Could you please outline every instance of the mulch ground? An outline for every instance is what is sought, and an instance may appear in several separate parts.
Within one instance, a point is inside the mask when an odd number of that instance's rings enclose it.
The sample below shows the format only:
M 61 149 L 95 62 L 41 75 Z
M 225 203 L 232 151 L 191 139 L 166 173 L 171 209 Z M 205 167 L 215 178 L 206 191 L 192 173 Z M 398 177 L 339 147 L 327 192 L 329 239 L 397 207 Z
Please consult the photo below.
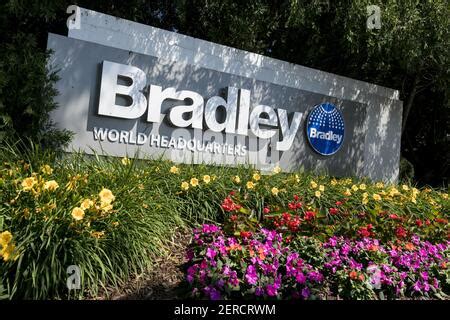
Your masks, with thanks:
M 186 296 L 187 289 L 185 281 L 185 276 L 183 270 L 183 265 L 187 262 L 186 257 L 186 249 L 191 241 L 192 235 L 192 230 L 179 230 L 175 232 L 170 242 L 168 256 L 154 258 L 155 263 L 149 272 L 140 275 L 129 281 L 119 289 L 109 290 L 108 295 L 103 294 L 97 299 L 128 300 L 166 300 L 181 299 Z

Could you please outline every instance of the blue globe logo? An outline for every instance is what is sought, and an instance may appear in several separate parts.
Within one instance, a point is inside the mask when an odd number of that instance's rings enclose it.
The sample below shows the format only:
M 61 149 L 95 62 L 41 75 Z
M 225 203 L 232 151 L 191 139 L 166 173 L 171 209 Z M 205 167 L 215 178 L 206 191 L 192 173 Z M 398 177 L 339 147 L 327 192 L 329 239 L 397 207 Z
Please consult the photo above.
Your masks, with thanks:
M 309 143 L 316 152 L 322 155 L 331 155 L 337 152 L 340 148 L 344 139 L 344 122 L 342 114 L 336 107 L 336 106 L 330 103 L 322 103 L 322 104 L 315 106 L 308 116 L 306 130 Z

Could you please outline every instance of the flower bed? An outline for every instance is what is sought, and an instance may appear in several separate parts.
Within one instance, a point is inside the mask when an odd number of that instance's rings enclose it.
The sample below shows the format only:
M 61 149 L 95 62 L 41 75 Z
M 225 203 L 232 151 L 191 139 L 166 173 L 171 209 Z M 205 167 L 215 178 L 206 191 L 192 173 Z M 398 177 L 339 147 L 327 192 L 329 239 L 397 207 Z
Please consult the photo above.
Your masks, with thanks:
M 282 236 L 274 231 L 262 229 L 257 233 L 240 238 L 225 236 L 219 227 L 212 225 L 204 225 L 201 229 L 194 230 L 194 246 L 188 254 L 190 258 L 190 265 L 187 271 L 187 281 L 194 286 L 192 294 L 197 297 L 205 296 L 214 300 L 226 297 L 252 296 L 259 297 L 299 297 L 308 298 L 318 292 L 323 278 L 322 274 L 300 258 L 298 253 L 293 252 L 283 245 Z
M 294 195 L 286 189 L 268 186 L 270 178 L 274 178 L 277 173 L 263 178 L 256 172 L 246 184 L 230 192 L 221 205 L 225 217 L 223 225 L 206 225 L 194 231 L 194 241 L 189 253 L 189 264 L 187 281 L 192 285 L 192 296 L 212 299 L 245 298 L 276 298 L 325 299 L 329 297 L 351 299 L 448 298 L 450 280 L 449 263 L 448 194 L 434 194 L 428 189 L 421 190 L 405 185 L 401 185 L 401 192 L 396 186 L 386 186 L 382 183 L 371 184 L 353 183 L 351 179 L 333 179 L 319 183 L 311 179 L 303 183 L 304 189 L 294 189 Z M 233 181 L 239 185 L 240 177 L 234 177 Z M 300 184 L 298 175 L 291 175 Z M 260 201 L 255 205 L 254 200 L 256 195 Z
M 322 299 L 330 296 L 347 299 L 448 298 L 450 277 L 448 266 L 450 255 L 450 241 L 434 244 L 422 240 L 417 236 L 413 236 L 410 242 L 382 245 L 378 239 L 365 237 L 359 240 L 352 240 L 341 237 L 332 237 L 323 243 L 309 237 L 300 236 L 287 241 L 281 233 L 263 228 L 250 233 L 238 236 L 228 235 L 218 225 L 204 225 L 194 231 L 194 239 L 188 254 L 187 282 L 192 286 L 191 295 L 196 298 L 219 299 L 247 298 L 306 299 Z
M 365 238 L 377 238 L 382 246 L 405 245 L 416 235 L 423 241 L 445 244 L 448 238 L 448 217 L 450 204 L 447 190 L 417 189 L 411 185 L 388 185 L 347 178 L 339 179 L 302 173 L 281 173 L 278 167 L 266 175 L 247 167 L 214 167 L 203 165 L 175 165 L 171 162 L 156 160 L 145 162 L 127 158 L 119 159 L 75 155 L 55 161 L 55 156 L 39 152 L 28 154 L 25 161 L 17 151 L 2 148 L 0 154 L 0 294 L 13 299 L 83 298 L 96 295 L 102 287 L 117 287 L 129 278 L 146 271 L 152 264 L 155 256 L 163 256 L 169 249 L 166 244 L 176 228 L 206 222 L 221 223 L 224 240 L 234 236 L 236 244 L 244 247 L 251 241 L 253 256 L 244 256 L 234 249 L 232 253 L 247 265 L 232 266 L 231 285 L 224 285 L 230 293 L 212 290 L 213 297 L 229 297 L 254 296 L 270 298 L 323 298 L 330 294 L 353 298 L 371 296 L 372 292 L 351 293 L 359 278 L 359 270 L 336 269 L 336 274 L 331 277 L 325 265 L 323 244 L 335 235 L 355 242 Z M 428 272 L 440 282 L 437 290 L 433 279 L 428 282 L 420 282 L 415 286 L 431 297 L 447 292 L 442 279 Z M 67 269 L 75 265 L 81 270 L 80 289 L 67 290 Z M 348 272 L 358 272 L 350 288 L 341 281 L 328 281 Z M 410 291 L 410 281 L 404 278 L 405 288 L 394 281 L 409 296 L 425 296 Z M 198 296 L 205 296 L 195 272 L 191 270 Z M 274 273 L 261 278 L 261 273 L 267 272 L 270 264 L 281 267 Z M 253 261 L 260 257 L 260 249 L 264 255 L 263 264 Z M 383 293 L 388 297 L 397 289 L 393 287 Z M 306 278 L 305 283 L 297 283 L 297 277 L 303 282 L 299 269 Z M 292 270 L 283 269 L 286 264 L 292 264 Z M 269 233 L 274 239 L 266 240 Z M 215 271 L 218 277 L 223 271 Z M 303 260 L 302 268 L 297 266 Z

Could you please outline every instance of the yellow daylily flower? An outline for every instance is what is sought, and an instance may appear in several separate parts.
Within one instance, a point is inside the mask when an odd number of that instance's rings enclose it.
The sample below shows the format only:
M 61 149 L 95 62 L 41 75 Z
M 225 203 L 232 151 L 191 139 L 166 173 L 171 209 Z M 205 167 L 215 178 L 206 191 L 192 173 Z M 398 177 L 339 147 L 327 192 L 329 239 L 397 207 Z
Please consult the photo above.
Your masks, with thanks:
M 111 190 L 104 188 L 100 191 L 99 195 L 101 202 L 108 203 L 108 204 L 115 200 L 115 196 L 113 194 Z
M 5 232 L 0 233 L 0 244 L 1 246 L 5 246 L 9 244 L 12 238 L 12 236 L 11 232 L 7 231 L 3 231 Z
M 246 184 L 247 189 L 252 189 L 256 186 L 255 185 L 252 181 L 248 181 Z
M 8 245 L 3 247 L 1 251 L 0 249 L 0 256 L 4 259 L 2 260 L 6 261 L 10 260 L 13 255 L 13 253 L 15 249 L 15 245 L 13 244 L 8 244 Z
M 378 194 L 373 194 L 373 196 L 372 196 L 374 200 L 379 201 L 381 201 L 381 196 Z
M 194 187 L 195 187 L 199 185 L 199 180 L 197 178 L 193 177 L 192 179 L 191 177 L 190 184 Z
M 254 173 L 252 178 L 254 179 L 252 180 L 259 181 L 261 177 L 259 173 Z
M 41 169 L 40 167 L 41 172 L 47 175 L 51 175 L 53 171 L 53 170 L 50 166 L 46 164 L 46 165 L 41 166 Z
M 23 180 L 21 184 L 24 191 L 27 191 L 32 189 L 33 187 L 37 182 L 36 178 L 34 177 L 28 177 Z
M 55 190 L 59 187 L 58 183 L 54 180 L 50 180 L 50 181 L 45 182 L 44 186 L 44 190 L 54 191 Z
M 279 189 L 275 187 L 274 186 L 271 190 L 271 193 L 276 196 L 277 194 L 278 196 L 279 190 Z
M 75 207 L 72 211 L 72 215 L 73 219 L 77 220 L 78 221 L 83 219 L 85 215 L 85 214 L 84 210 L 79 207 Z
M 181 188 L 186 191 L 187 190 L 189 189 L 189 183 L 185 181 L 184 180 L 181 184 Z

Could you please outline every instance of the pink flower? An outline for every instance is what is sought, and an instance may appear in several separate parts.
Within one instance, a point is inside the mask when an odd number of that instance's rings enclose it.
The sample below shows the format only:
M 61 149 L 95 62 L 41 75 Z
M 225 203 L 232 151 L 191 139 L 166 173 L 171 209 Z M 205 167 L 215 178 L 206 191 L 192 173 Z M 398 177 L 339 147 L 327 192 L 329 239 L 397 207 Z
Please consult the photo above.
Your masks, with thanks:
M 208 248 L 206 252 L 206 256 L 212 260 L 213 260 L 217 253 L 216 252 L 214 249 Z
M 205 233 L 212 233 L 219 232 L 220 230 L 220 228 L 218 226 L 214 225 L 210 224 L 212 225 L 204 224 L 202 227 L 202 232 Z
M 249 265 L 247 268 L 247 269 L 245 277 L 248 283 L 252 285 L 254 285 L 257 283 L 258 279 L 258 275 L 257 275 L 255 267 L 253 265 Z
M 266 286 L 266 291 L 268 296 L 272 296 L 272 297 L 277 295 L 277 289 L 274 284 L 270 284 Z
M 303 288 L 301 294 L 304 299 L 307 299 L 310 295 L 310 289 L 308 287 L 304 287 L 306 288 Z
M 296 281 L 300 284 L 304 284 L 306 281 L 306 276 L 301 272 L 299 272 L 296 276 Z

